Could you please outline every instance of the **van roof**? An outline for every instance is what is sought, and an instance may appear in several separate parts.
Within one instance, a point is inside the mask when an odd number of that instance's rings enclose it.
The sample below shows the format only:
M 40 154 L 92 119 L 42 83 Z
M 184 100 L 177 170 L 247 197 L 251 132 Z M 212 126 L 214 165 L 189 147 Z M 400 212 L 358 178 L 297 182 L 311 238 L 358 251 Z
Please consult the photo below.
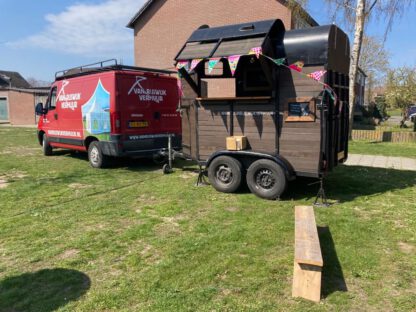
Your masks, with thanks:
M 55 75 L 55 80 L 58 81 L 64 79 L 93 74 L 102 72 L 113 71 L 137 71 L 158 74 L 164 74 L 168 75 L 177 73 L 175 71 L 171 71 L 151 68 L 139 67 L 123 65 L 117 64 L 117 60 L 113 59 L 91 64 L 84 65 L 68 69 L 56 72 Z M 104 64 L 111 62 L 113 63 L 110 65 L 106 65 Z

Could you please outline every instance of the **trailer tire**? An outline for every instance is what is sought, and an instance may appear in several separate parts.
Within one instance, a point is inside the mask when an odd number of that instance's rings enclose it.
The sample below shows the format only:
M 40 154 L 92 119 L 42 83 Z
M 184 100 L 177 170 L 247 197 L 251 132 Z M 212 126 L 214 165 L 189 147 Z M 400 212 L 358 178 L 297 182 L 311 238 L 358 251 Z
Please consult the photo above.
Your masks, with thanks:
M 287 186 L 287 180 L 284 172 L 282 168 L 275 162 L 271 160 L 265 159 L 261 159 L 252 163 L 248 169 L 246 177 L 248 187 L 252 193 L 261 198 L 272 200 L 279 198 L 285 190 Z
M 42 147 L 43 155 L 46 156 L 51 156 L 53 154 L 53 150 L 49 143 L 47 139 L 46 135 L 45 133 L 42 137 Z
M 107 156 L 103 154 L 98 141 L 94 141 L 89 144 L 88 151 L 88 158 L 90 165 L 94 168 L 105 168 L 108 164 L 108 156 Z
M 216 190 L 222 192 L 227 193 L 231 193 L 236 191 L 240 187 L 242 179 L 242 166 L 240 162 L 236 159 L 228 156 L 219 156 L 212 161 L 208 168 L 208 177 L 211 184 Z

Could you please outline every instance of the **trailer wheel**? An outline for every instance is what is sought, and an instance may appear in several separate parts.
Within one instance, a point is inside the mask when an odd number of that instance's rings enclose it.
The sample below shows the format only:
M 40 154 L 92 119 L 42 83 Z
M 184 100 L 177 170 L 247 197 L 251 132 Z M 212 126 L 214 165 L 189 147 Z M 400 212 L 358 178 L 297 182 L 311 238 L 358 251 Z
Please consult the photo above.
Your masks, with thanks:
M 107 156 L 103 154 L 98 141 L 94 141 L 92 142 L 91 142 L 88 148 L 88 159 L 91 166 L 95 168 L 103 168 L 107 166 L 108 164 L 108 156 Z
M 260 159 L 251 164 L 247 171 L 247 184 L 251 192 L 257 196 L 261 198 L 272 200 L 280 197 L 280 196 L 285 190 L 287 185 L 287 181 L 284 172 L 280 166 L 276 163 L 270 160 L 266 159 Z
M 51 156 L 53 151 L 51 146 L 50 145 L 47 140 L 46 134 L 45 133 L 42 137 L 42 150 L 44 155 L 47 156 Z
M 209 180 L 213 187 L 218 191 L 227 193 L 231 193 L 236 191 L 240 186 L 242 178 L 242 166 L 240 162 L 234 158 L 227 156 L 219 156 L 213 160 L 208 169 L 208 174 Z

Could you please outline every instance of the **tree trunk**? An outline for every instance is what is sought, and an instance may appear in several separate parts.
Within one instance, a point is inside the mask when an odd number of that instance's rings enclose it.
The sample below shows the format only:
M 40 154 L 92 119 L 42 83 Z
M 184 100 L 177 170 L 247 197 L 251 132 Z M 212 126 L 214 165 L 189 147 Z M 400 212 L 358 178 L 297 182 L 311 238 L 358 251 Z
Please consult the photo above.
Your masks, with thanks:
M 349 121 L 350 119 L 349 128 L 349 137 L 352 138 L 352 133 L 354 113 L 356 98 L 356 93 L 355 84 L 357 76 L 358 69 L 358 65 L 361 51 L 364 30 L 365 16 L 365 0 L 358 0 L 357 3 L 356 15 L 355 28 L 354 41 L 351 58 L 350 73 L 349 99 L 349 114 L 350 112 Z

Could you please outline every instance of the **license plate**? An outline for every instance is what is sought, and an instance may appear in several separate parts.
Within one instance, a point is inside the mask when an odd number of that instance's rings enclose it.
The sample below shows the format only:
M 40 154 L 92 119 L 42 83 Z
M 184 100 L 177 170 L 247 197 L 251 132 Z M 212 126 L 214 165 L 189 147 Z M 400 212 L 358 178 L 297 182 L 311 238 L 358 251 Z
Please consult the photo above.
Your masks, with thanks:
M 148 127 L 148 122 L 146 121 L 129 121 L 128 125 L 130 129 L 131 128 L 143 128 Z

